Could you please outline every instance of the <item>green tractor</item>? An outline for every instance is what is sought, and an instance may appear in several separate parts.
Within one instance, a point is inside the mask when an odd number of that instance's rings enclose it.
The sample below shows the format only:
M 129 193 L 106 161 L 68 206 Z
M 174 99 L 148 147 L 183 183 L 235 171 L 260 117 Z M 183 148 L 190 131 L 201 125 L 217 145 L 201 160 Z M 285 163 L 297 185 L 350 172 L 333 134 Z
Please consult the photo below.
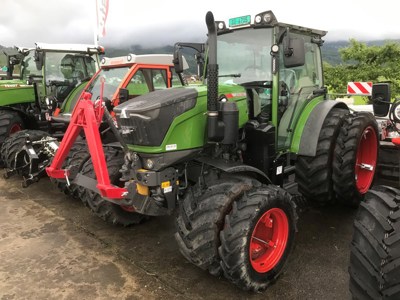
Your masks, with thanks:
M 49 127 L 49 117 L 61 103 L 72 97 L 78 97 L 87 82 L 99 68 L 99 54 L 105 53 L 102 48 L 90 45 L 72 44 L 54 44 L 36 43 L 35 48 L 16 48 L 16 53 L 8 55 L 7 80 L 0 81 L 0 146 L 9 135 L 23 129 L 38 129 L 46 131 L 57 131 L 58 129 Z M 20 78 L 12 78 L 14 66 L 20 64 Z
M 102 145 L 96 128 L 89 128 L 81 123 L 96 124 L 107 112 L 92 103 L 88 93 L 79 102 L 64 137 L 51 165 L 46 170 L 50 177 L 61 178 L 68 176 L 68 168 L 62 169 L 63 161 L 79 132 L 84 129 L 91 157 L 81 168 L 73 183 L 84 187 L 83 199 L 97 215 L 110 222 L 127 225 L 141 222 L 145 216 L 157 216 L 176 213 L 176 238 L 180 251 L 187 260 L 214 275 L 221 275 L 245 290 L 259 291 L 268 287 L 280 275 L 293 247 L 298 217 L 296 204 L 301 197 L 298 192 L 317 205 L 339 201 L 355 207 L 368 190 L 373 180 L 378 152 L 378 127 L 371 113 L 351 113 L 344 103 L 325 99 L 327 90 L 324 86 L 321 55 L 322 38 L 327 32 L 278 22 L 272 11 L 265 11 L 252 18 L 248 16 L 230 19 L 228 23 L 215 21 L 212 12 L 207 13 L 208 40 L 204 47 L 205 84 L 151 92 L 114 107 L 118 126 L 114 126 L 120 144 Z M 174 53 L 175 70 L 179 73 L 182 69 L 181 44 Z

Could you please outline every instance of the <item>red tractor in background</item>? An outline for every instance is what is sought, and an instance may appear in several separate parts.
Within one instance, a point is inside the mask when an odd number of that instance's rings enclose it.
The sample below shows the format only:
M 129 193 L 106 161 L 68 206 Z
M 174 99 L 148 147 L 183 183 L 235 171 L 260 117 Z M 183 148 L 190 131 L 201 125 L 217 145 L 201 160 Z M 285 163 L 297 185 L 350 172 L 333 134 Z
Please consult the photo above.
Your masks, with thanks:
M 113 107 L 123 102 L 152 91 L 164 89 L 174 86 L 181 86 L 185 84 L 182 75 L 175 73 L 172 60 L 174 56 L 166 54 L 138 55 L 129 54 L 125 56 L 110 58 L 104 57 L 101 61 L 101 68 L 87 84 L 83 91 L 92 93 L 92 99 L 103 99 L 107 108 L 111 112 Z M 53 136 L 48 132 L 37 130 L 23 130 L 7 138 L 1 148 L 1 154 L 7 169 L 3 177 L 8 178 L 16 173 L 23 177 L 23 188 L 39 180 L 44 173 L 45 168 L 50 162 L 59 145 L 59 137 Z M 63 124 L 66 129 L 71 119 L 71 114 L 79 98 L 78 96 L 62 104 L 60 108 L 56 108 L 51 119 L 51 123 Z M 66 163 L 70 168 L 84 162 L 89 156 L 85 141 L 76 143 L 69 155 Z M 115 140 L 107 123 L 99 119 L 101 140 L 109 142 Z M 70 185 L 64 183 L 70 179 L 56 181 L 60 189 L 67 193 L 71 191 Z M 188 68 L 186 60 L 184 60 L 184 69 Z

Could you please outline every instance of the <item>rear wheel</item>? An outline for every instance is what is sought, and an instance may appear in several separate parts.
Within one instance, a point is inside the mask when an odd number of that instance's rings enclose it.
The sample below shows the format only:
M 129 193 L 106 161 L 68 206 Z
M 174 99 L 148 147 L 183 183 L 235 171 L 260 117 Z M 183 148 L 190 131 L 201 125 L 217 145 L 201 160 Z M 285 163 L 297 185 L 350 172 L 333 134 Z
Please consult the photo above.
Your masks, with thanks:
M 204 189 L 198 184 L 188 189 L 182 202 L 180 203 L 176 223 L 177 232 L 175 234 L 175 238 L 178 244 L 179 250 L 186 259 L 195 265 L 209 272 L 214 275 L 219 275 L 221 271 L 218 249 L 220 242 L 219 234 L 224 225 L 225 216 L 231 209 L 233 201 L 241 196 L 245 191 L 250 189 L 255 185 L 260 183 L 247 177 L 233 176 L 225 176 L 215 181 L 211 181 Z
M 112 203 L 103 198 L 102 196 L 88 189 L 83 189 L 80 194 L 80 198 L 86 206 L 90 208 L 92 212 L 105 221 L 114 224 L 126 226 L 134 224 L 138 224 L 145 220 L 147 216 L 134 212 L 133 208 L 127 207 Z M 122 174 L 119 171 L 124 162 L 124 155 L 122 150 L 107 146 L 103 146 L 104 152 L 106 158 L 106 162 L 111 183 L 118 186 L 121 185 L 120 179 Z M 96 177 L 91 158 L 82 167 L 81 173 L 91 178 L 96 179 Z
M 354 299 L 400 299 L 400 252 L 400 191 L 394 188 L 383 186 L 373 187 L 366 195 L 365 200 L 361 203 L 354 222 L 354 232 L 351 245 L 349 273 L 350 277 L 350 291 Z
M 327 116 L 321 129 L 317 145 L 316 154 L 314 157 L 304 156 L 299 156 L 296 165 L 296 179 L 299 191 L 302 195 L 313 203 L 318 205 L 322 205 L 330 203 L 335 199 L 334 196 L 332 178 L 332 162 L 336 139 L 339 133 L 343 121 L 343 117 L 348 111 L 344 109 L 333 108 Z
M 377 122 L 371 113 L 359 112 L 360 113 L 348 114 L 346 117 L 337 140 L 334 156 L 333 165 L 333 176 L 334 188 L 338 201 L 350 206 L 357 207 L 364 196 L 371 186 L 373 181 L 377 163 L 379 142 L 378 138 L 379 134 Z
M 219 251 L 224 276 L 242 289 L 254 291 L 260 291 L 265 289 L 278 278 L 282 271 L 294 244 L 297 219 L 296 207 L 289 194 L 279 187 L 270 185 L 264 187 L 252 189 L 233 203 L 232 211 L 226 216 L 224 229 L 220 232 L 221 244 Z

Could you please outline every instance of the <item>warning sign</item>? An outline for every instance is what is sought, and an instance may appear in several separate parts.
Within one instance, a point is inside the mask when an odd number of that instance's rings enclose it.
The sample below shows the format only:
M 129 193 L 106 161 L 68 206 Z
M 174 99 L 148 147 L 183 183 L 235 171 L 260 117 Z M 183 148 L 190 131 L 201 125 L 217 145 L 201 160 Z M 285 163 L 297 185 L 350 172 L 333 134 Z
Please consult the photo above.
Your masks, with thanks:
M 347 94 L 350 95 L 357 95 L 370 96 L 372 91 L 372 82 L 348 82 L 347 90 Z

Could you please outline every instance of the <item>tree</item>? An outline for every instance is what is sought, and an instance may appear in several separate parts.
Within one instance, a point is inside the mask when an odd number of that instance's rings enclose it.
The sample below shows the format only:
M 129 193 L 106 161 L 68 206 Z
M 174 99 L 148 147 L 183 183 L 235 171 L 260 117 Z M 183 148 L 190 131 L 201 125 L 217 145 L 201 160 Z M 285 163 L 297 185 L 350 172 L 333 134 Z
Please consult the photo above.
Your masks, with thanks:
M 392 94 L 392 97 L 400 97 L 400 43 L 388 42 L 381 46 L 373 45 L 369 46 L 365 43 L 359 42 L 354 39 L 350 39 L 350 46 L 338 50 L 344 63 L 334 66 L 324 62 L 325 78 L 325 82 L 330 93 L 346 93 L 347 82 L 354 81 L 370 81 L 374 83 L 383 82 L 390 82 Z

